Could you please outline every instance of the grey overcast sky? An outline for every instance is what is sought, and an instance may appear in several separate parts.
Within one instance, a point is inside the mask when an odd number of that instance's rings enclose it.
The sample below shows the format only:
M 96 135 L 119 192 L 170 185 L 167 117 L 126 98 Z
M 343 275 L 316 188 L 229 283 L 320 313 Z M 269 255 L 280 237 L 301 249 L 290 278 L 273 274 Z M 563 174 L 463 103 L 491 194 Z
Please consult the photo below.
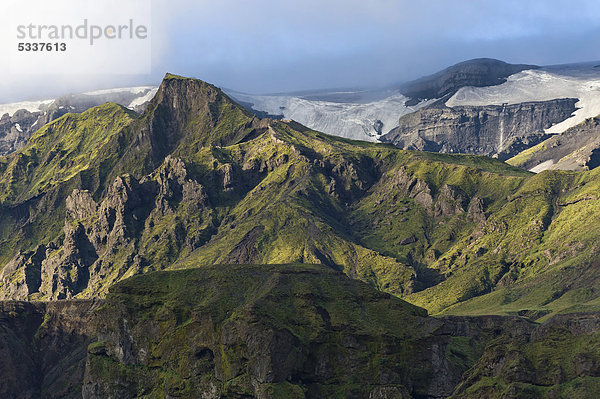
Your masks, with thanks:
M 203 79 L 219 86 L 248 92 L 261 93 L 336 87 L 359 87 L 378 86 L 409 80 L 470 58 L 489 57 L 515 63 L 530 63 L 543 65 L 600 60 L 600 2 L 596 0 L 331 0 L 147 0 L 152 2 L 152 73 L 147 75 L 86 75 L 22 76 L 6 79 L 0 85 L 0 103 L 92 89 L 159 83 L 165 71 Z

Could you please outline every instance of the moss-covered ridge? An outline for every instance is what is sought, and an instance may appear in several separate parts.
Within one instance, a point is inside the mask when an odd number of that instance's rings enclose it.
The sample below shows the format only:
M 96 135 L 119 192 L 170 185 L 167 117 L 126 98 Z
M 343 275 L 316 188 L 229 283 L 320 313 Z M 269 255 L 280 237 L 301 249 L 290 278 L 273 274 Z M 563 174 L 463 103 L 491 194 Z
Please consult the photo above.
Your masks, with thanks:
M 167 76 L 143 115 L 137 116 L 111 103 L 79 115 L 67 115 L 40 130 L 26 148 L 0 161 L 0 260 L 5 266 L 0 275 L 0 297 L 37 299 L 102 296 L 112 284 L 127 277 L 155 270 L 227 263 L 320 263 L 334 267 L 379 289 L 400 296 L 435 313 L 474 314 L 529 314 L 537 317 L 553 313 L 596 309 L 597 254 L 598 173 L 544 172 L 536 176 L 490 158 L 402 151 L 387 145 L 347 140 L 312 131 L 296 123 L 254 118 L 214 86 L 201 81 Z
M 583 313 L 554 317 L 544 324 L 537 326 L 531 331 L 515 329 L 490 341 L 483 354 L 477 362 L 463 377 L 452 398 L 497 398 L 501 397 L 522 398 L 597 398 L 600 394 L 600 346 L 599 319 L 597 313 Z
M 451 353 L 464 358 L 470 350 L 451 344 L 448 336 L 428 337 L 443 323 L 426 317 L 425 311 L 322 265 L 293 264 L 289 265 L 220 265 L 180 271 L 156 272 L 128 279 L 111 288 L 105 306 L 96 313 L 99 341 L 89 346 L 84 392 L 97 397 L 172 396 L 190 398 L 211 392 L 214 397 L 293 398 L 352 397 L 408 397 L 409 393 L 422 397 L 432 396 L 437 388 L 432 388 L 431 380 L 437 378 L 435 367 L 452 375 L 449 387 L 457 383 L 456 378 L 475 360 L 453 363 Z M 432 365 L 428 359 L 432 345 L 444 351 L 447 345 L 449 358 Z

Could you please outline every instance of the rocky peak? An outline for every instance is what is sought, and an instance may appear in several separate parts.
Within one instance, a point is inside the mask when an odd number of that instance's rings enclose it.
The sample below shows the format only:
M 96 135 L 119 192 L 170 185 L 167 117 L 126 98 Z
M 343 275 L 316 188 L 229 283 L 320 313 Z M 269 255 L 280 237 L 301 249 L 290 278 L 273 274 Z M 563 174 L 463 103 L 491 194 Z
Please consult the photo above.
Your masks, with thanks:
M 200 80 L 180 77 L 167 73 L 155 96 L 148 105 L 140 122 L 142 128 L 132 149 L 132 156 L 139 157 L 140 147 L 149 152 L 150 170 L 161 165 L 165 158 L 179 148 L 181 153 L 186 153 L 197 150 L 206 145 L 228 145 L 242 140 L 253 130 L 248 128 L 252 121 L 252 115 L 242 108 L 216 87 Z

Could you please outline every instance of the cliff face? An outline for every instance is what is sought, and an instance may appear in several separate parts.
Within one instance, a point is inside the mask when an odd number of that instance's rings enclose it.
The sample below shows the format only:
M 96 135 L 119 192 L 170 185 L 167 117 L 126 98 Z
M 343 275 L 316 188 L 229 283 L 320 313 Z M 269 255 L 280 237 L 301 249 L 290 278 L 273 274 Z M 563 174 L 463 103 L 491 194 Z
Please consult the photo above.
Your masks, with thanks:
M 541 143 L 521 153 L 507 161 L 511 165 L 538 172 L 548 169 L 567 170 L 589 170 L 600 166 L 600 118 L 593 117 L 567 130 L 562 134 L 552 136 Z
M 98 308 L 101 302 L 89 301 L 80 301 L 44 303 L 12 302 L 0 302 L 0 397 L 17 399 L 40 398 L 81 398 L 81 386 L 87 353 L 87 346 L 91 342 L 93 331 L 90 324 L 94 310 Z
M 520 317 L 495 316 L 430 318 L 420 309 L 324 266 L 308 265 L 220 265 L 189 270 L 151 273 L 129 279 L 114 286 L 106 301 L 63 301 L 51 303 L 0 302 L 0 396 L 14 398 L 133 398 L 137 397 L 318 399 L 329 397 L 392 399 L 491 398 L 508 397 L 591 398 L 600 391 L 600 346 L 600 315 L 593 313 L 555 316 L 541 325 Z
M 544 133 L 545 129 L 568 118 L 575 110 L 576 99 L 559 99 L 543 102 L 535 102 L 501 106 L 464 106 L 456 107 L 434 106 L 425 108 L 400 118 L 398 126 L 383 137 L 380 141 L 392 143 L 401 148 L 405 149 L 449 153 L 465 153 L 489 156 L 496 155 L 501 159 L 507 159 L 526 149 L 535 145 L 549 137 Z

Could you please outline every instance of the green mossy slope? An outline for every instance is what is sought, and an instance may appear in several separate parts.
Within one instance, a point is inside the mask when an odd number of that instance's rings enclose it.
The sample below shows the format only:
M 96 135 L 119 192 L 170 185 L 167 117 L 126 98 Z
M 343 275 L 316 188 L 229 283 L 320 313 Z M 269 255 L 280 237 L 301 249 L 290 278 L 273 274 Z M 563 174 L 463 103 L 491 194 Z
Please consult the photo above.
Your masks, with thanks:
M 223 263 L 323 263 L 436 313 L 461 314 L 525 314 L 540 318 L 551 313 L 596 310 L 600 295 L 597 290 L 598 231 L 600 171 L 577 173 L 550 171 L 534 175 L 490 158 L 401 151 L 391 146 L 343 139 L 312 131 L 294 122 L 258 120 L 216 88 L 201 81 L 168 75 L 143 115 L 137 116 L 111 103 L 79 115 L 67 115 L 40 130 L 24 149 L 0 161 L 0 259 L 6 267 L 0 274 L 1 298 L 57 298 L 103 296 L 112 284 L 131 275 L 156 270 Z

